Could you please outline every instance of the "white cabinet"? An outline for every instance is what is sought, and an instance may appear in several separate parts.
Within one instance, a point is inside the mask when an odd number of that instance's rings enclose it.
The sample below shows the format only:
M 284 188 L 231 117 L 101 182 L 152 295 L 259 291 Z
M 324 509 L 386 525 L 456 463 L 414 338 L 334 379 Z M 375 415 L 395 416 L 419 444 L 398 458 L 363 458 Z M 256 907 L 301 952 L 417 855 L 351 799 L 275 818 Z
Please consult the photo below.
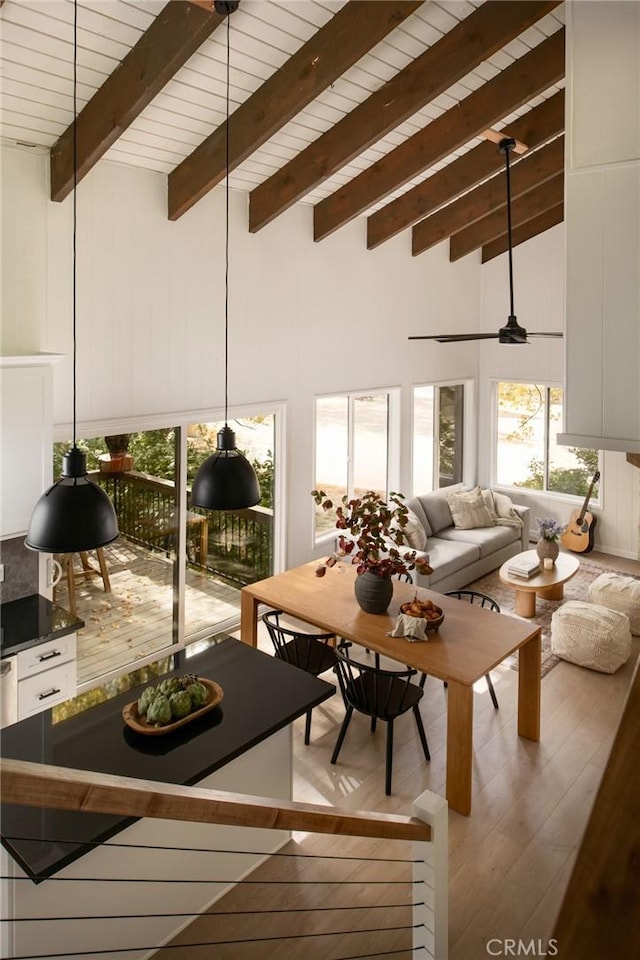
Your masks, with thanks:
M 18 705 L 18 720 L 24 719 L 73 697 L 76 693 L 76 634 L 70 634 L 60 638 L 43 643 L 22 651 L 17 655 L 18 687 L 17 701 Z
M 61 358 L 56 355 L 39 355 L 30 357 L 0 357 L 0 434 L 2 438 L 2 450 L 0 482 L 0 535 L 6 536 L 26 533 L 32 510 L 37 500 L 52 481 L 52 362 Z
M 557 438 L 564 444 L 640 454 L 640 168 L 640 58 L 637 51 L 640 28 L 640 7 L 639 3 L 567 3 L 567 166 L 565 211 L 566 233 L 566 341 L 565 432 Z

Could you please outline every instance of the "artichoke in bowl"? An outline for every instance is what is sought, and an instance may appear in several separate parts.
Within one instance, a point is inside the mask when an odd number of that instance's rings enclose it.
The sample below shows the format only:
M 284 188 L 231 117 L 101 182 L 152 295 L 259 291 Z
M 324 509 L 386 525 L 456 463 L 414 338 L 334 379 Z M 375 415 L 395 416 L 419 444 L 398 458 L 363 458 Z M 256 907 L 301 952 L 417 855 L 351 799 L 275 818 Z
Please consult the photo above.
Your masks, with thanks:
M 169 701 L 171 713 L 173 719 L 180 719 L 188 715 L 192 709 L 192 700 L 187 690 L 179 690 L 169 696 Z
M 138 700 L 137 707 L 139 715 L 144 716 L 147 712 L 148 708 L 151 703 L 158 695 L 160 691 L 158 687 L 149 686 L 145 689 Z
M 147 709 L 147 723 L 163 726 L 171 722 L 172 716 L 171 706 L 168 698 L 163 693 L 159 693 L 151 702 Z
M 206 687 L 200 682 L 196 680 L 187 686 L 186 691 L 189 695 L 194 709 L 197 709 L 207 704 L 208 700 L 208 692 Z

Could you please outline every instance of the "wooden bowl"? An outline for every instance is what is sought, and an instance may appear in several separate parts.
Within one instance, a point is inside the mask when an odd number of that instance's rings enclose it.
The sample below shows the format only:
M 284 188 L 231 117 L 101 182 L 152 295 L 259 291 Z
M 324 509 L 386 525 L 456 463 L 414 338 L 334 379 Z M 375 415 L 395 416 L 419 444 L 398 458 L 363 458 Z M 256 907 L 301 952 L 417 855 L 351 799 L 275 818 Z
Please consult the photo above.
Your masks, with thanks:
M 139 715 L 137 707 L 137 700 L 125 705 L 122 710 L 122 715 L 126 725 L 137 732 L 147 735 L 165 735 L 183 726 L 215 708 L 223 700 L 223 689 L 214 681 L 201 677 L 197 677 L 198 681 L 206 687 L 208 692 L 208 701 L 204 706 L 197 708 L 187 715 L 177 720 L 160 726 L 156 726 L 147 722 L 145 717 Z
M 425 601 L 415 600 L 410 603 L 405 603 L 400 606 L 400 611 L 404 614 L 414 617 L 424 619 L 427 631 L 435 631 L 440 627 L 444 620 L 444 614 L 441 608 L 430 601 Z M 416 604 L 420 605 L 420 613 L 416 609 Z

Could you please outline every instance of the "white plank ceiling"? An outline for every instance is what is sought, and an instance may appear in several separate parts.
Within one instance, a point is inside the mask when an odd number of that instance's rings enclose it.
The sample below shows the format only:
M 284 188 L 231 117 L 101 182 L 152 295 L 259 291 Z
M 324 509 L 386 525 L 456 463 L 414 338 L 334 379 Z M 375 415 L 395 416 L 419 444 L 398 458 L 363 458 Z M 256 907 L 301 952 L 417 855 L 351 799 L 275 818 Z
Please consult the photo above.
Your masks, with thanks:
M 0 10 L 0 135 L 4 142 L 47 152 L 73 120 L 73 0 L 5 0 Z M 249 191 L 266 179 L 479 6 L 481 0 L 429 0 L 231 173 L 230 186 Z M 218 30 L 209 38 L 106 153 L 105 159 L 168 174 L 224 120 L 225 98 L 226 31 Z M 243 0 L 231 23 L 231 111 L 245 100 L 344 5 L 345 0 Z M 130 50 L 164 6 L 164 0 L 78 0 L 78 111 L 82 108 Z M 560 6 L 536 24 L 307 195 L 303 202 L 315 203 L 330 194 L 559 29 L 564 21 L 564 7 Z M 384 199 L 385 204 L 481 142 L 475 139 Z M 496 126 L 503 127 L 561 88 L 557 84 Z

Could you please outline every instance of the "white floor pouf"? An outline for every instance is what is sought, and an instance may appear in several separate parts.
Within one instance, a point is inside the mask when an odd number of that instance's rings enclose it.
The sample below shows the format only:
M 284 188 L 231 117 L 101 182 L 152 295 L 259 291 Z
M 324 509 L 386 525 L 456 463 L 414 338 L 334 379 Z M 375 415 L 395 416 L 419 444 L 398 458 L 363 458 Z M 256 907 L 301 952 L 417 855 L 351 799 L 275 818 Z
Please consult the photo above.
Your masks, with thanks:
M 640 635 L 640 581 L 632 577 L 613 572 L 604 572 L 593 581 L 589 588 L 589 598 L 592 602 L 626 614 L 629 618 L 632 635 Z
M 551 651 L 560 658 L 583 667 L 610 674 L 614 673 L 628 660 L 631 650 L 631 633 L 629 619 L 627 615 L 604 606 L 583 601 L 571 600 L 562 605 L 551 617 Z

